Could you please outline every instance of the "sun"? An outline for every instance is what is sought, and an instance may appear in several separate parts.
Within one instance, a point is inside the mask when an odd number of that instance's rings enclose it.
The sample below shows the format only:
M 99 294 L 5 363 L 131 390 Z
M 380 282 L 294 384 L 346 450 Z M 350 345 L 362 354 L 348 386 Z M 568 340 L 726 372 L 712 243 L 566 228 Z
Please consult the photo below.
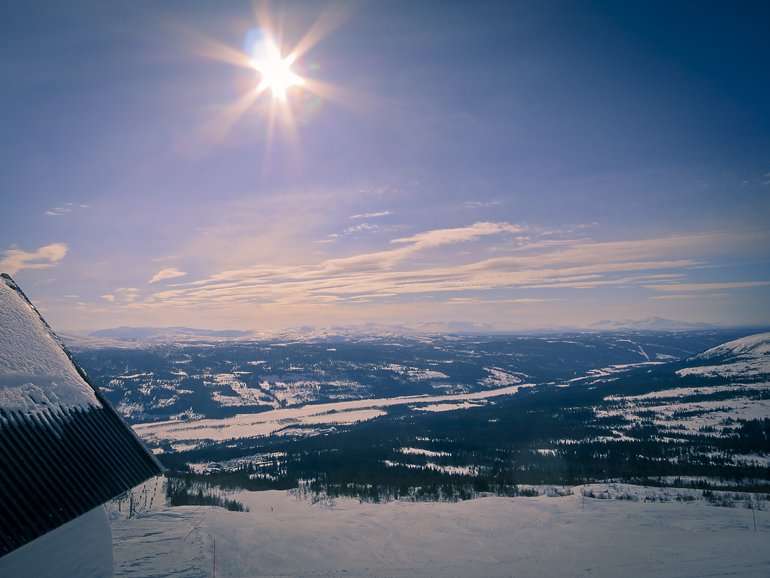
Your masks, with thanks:
M 273 42 L 266 42 L 251 61 L 253 66 L 260 76 L 260 81 L 256 92 L 261 93 L 266 90 L 270 90 L 274 99 L 285 101 L 290 88 L 305 85 L 305 80 L 291 69 L 294 59 L 290 56 L 286 57 L 282 56 L 279 48 Z
M 284 44 L 283 28 L 274 26 L 266 4 L 259 4 L 256 25 L 245 32 L 242 48 L 237 49 L 210 38 L 192 33 L 192 49 L 202 56 L 244 68 L 256 76 L 256 80 L 247 84 L 234 102 L 221 107 L 216 117 L 206 123 L 203 133 L 205 138 L 220 143 L 239 121 L 253 108 L 264 118 L 267 145 L 265 149 L 267 156 L 277 125 L 290 142 L 296 142 L 297 128 L 300 124 L 306 124 L 321 111 L 325 102 L 347 105 L 351 103 L 350 95 L 340 87 L 332 85 L 316 77 L 322 66 L 318 61 L 306 62 L 309 52 L 348 17 L 348 9 L 334 5 L 324 10 L 296 44 Z

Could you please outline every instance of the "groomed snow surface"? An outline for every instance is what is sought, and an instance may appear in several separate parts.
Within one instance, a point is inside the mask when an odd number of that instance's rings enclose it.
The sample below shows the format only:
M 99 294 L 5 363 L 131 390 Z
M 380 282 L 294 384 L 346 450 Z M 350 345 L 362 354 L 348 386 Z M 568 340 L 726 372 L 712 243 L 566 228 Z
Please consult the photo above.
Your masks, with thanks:
M 116 577 L 208 577 L 214 575 L 225 578 L 271 576 L 451 577 L 514 576 L 521 578 L 540 576 L 644 577 L 766 577 L 770 575 L 770 514 L 764 501 L 764 510 L 718 507 L 701 500 L 690 502 L 645 502 L 643 497 L 667 495 L 671 498 L 688 490 L 666 490 L 619 485 L 587 487 L 595 495 L 613 496 L 617 499 L 583 498 L 581 488 L 573 488 L 573 495 L 505 498 L 487 497 L 456 503 L 428 503 L 396 502 L 373 504 L 347 499 L 315 503 L 280 491 L 244 492 L 234 496 L 250 508 L 249 512 L 233 512 L 211 507 L 176 507 L 113 523 Z M 637 501 L 617 497 L 635 496 Z

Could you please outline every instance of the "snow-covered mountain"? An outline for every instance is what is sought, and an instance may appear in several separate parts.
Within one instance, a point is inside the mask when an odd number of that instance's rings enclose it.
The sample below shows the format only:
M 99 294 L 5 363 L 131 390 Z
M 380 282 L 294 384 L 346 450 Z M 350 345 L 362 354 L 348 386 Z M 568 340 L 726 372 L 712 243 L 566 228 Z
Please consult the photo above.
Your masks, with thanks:
M 734 340 L 709 349 L 691 358 L 693 366 L 681 369 L 677 372 L 680 376 L 697 375 L 707 377 L 715 377 L 745 379 L 755 379 L 765 376 L 770 376 L 770 332 L 752 335 Z
M 747 359 L 760 358 L 770 356 L 770 332 L 765 332 L 752 335 L 734 340 L 709 349 L 695 357 L 695 359 L 708 359 L 706 360 L 721 359 L 725 360 L 734 359 Z

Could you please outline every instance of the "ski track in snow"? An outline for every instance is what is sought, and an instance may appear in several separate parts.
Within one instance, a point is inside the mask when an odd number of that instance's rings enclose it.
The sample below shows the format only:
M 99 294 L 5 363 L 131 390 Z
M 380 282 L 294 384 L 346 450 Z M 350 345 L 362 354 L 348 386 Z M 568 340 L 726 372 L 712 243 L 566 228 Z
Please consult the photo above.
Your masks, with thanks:
M 118 520 L 112 523 L 114 565 L 115 577 L 136 578 L 208 578 L 211 574 L 211 534 L 207 532 L 204 525 L 211 514 L 208 508 L 192 507 L 175 507 L 130 519 Z

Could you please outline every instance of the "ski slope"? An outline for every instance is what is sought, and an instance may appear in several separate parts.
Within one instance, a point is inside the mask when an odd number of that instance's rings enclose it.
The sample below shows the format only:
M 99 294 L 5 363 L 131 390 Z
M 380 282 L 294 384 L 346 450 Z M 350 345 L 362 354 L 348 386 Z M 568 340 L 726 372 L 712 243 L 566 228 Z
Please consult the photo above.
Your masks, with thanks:
M 528 498 L 487 497 L 456 503 L 391 502 L 383 504 L 361 503 L 350 499 L 314 502 L 279 491 L 241 493 L 236 497 L 251 509 L 243 513 L 208 507 L 173 508 L 132 520 L 118 520 L 114 524 L 116 577 L 150 576 L 211 577 L 215 563 L 217 578 L 273 576 L 378 577 L 566 576 L 675 578 L 700 576 L 763 577 L 770 575 L 770 512 L 712 506 L 703 501 L 677 502 L 673 494 L 689 490 L 663 490 L 620 485 L 590 487 L 596 495 L 635 496 L 637 500 L 584 498 L 577 487 L 572 495 Z M 644 502 L 644 496 L 665 496 L 671 501 Z M 753 526 L 753 514 L 757 515 L 757 531 Z

